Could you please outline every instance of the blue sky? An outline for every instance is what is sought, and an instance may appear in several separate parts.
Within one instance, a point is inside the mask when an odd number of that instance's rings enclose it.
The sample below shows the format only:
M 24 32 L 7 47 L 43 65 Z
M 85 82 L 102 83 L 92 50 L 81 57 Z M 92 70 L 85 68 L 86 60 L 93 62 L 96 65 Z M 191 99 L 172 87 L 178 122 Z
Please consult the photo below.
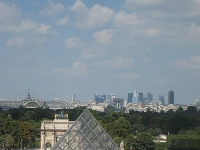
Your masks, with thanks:
M 75 94 L 80 101 L 86 101 L 94 99 L 94 93 L 101 94 L 115 94 L 121 98 L 127 98 L 127 93 L 133 92 L 135 88 L 139 92 L 143 92 L 145 96 L 149 92 L 158 98 L 159 94 L 162 94 L 167 102 L 168 91 L 172 88 L 175 93 L 175 103 L 182 104 L 192 104 L 195 98 L 200 98 L 200 0 L 178 0 L 174 1 L 162 0 L 102 0 L 98 1 L 78 0 L 57 1 L 49 0 L 0 0 L 0 7 L 0 99 L 22 99 L 26 97 L 28 91 L 37 98 L 44 100 L 52 100 L 55 98 L 62 100 L 71 100 L 71 95 Z

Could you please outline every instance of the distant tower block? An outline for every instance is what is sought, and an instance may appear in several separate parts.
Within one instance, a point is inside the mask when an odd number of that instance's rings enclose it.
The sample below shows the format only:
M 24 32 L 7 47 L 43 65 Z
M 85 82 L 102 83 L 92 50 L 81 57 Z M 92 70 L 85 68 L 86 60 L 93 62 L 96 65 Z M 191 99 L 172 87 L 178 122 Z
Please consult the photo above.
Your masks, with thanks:
M 170 90 L 168 93 L 168 106 L 170 104 L 174 104 L 174 91 Z
M 112 107 L 113 105 L 113 98 L 116 98 L 116 95 L 114 94 L 109 94 L 108 97 L 109 103 Z
M 59 98 L 54 98 L 54 101 L 59 101 Z
M 133 103 L 133 93 L 128 93 L 128 101 L 127 99 L 128 102 L 126 103 Z
M 72 102 L 75 103 L 76 103 L 76 95 L 72 95 Z
M 161 105 L 165 105 L 164 95 L 163 97 L 163 95 L 159 95 L 159 101 L 163 104 Z

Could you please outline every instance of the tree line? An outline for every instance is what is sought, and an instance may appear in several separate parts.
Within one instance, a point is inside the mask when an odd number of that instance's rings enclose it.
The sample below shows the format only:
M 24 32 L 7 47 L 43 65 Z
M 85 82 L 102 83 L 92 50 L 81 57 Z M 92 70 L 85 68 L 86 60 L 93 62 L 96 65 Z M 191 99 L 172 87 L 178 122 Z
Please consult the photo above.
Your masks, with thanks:
M 109 107 L 105 112 L 101 112 L 90 110 L 93 115 L 99 122 L 119 146 L 122 140 L 126 150 L 133 149 L 139 150 L 142 149 L 152 150 L 157 149 L 161 150 L 162 149 L 177 150 L 188 149 L 189 146 L 193 150 L 200 149 L 200 111 L 197 111 L 197 108 L 193 106 L 189 106 L 185 111 L 181 107 L 176 111 L 170 110 L 166 112 L 160 112 L 160 113 L 148 110 L 145 112 L 139 112 L 132 110 L 129 111 L 129 113 L 124 113 L 124 109 L 116 113 L 113 108 Z M 72 109 L 56 110 L 36 108 L 34 109 L 26 109 L 22 107 L 17 108 L 12 108 L 8 110 L 2 110 L 0 107 L 0 149 L 7 148 L 20 148 L 21 146 L 29 148 L 30 147 L 40 147 L 40 136 L 41 120 L 54 120 L 54 114 L 63 111 L 64 113 L 68 113 L 69 120 L 74 121 L 78 118 L 85 108 L 83 107 Z M 168 135 L 167 142 L 165 143 L 161 143 L 157 142 L 160 134 Z

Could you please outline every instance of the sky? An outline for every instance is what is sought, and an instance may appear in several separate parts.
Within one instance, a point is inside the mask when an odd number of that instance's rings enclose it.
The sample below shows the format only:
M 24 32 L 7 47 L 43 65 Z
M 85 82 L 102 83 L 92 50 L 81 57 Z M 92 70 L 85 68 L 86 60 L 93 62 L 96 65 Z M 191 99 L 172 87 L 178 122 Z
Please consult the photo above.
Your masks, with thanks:
M 163 0 L 94 0 L 90 1 L 86 0 L 41 0 L 0 0 L 0 99 L 24 99 L 29 91 L 34 98 L 47 101 L 55 98 L 71 101 L 72 95 L 76 95 L 77 99 L 82 102 L 94 99 L 94 93 L 102 95 L 115 94 L 119 98 L 127 99 L 128 93 L 134 92 L 135 89 L 146 96 L 148 92 L 152 93 L 158 99 L 159 94 L 164 96 L 166 103 L 168 100 L 168 91 L 172 89 L 175 94 L 175 104 L 193 104 L 194 99 L 200 99 L 200 0 L 177 0 L 175 1 Z

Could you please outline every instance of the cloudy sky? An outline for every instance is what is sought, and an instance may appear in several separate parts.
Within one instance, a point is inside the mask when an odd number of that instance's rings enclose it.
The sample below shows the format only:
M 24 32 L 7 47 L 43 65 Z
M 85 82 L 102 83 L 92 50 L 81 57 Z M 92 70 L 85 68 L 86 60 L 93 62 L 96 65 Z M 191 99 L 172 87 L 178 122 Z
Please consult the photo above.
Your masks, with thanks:
M 127 92 L 133 92 L 135 88 L 139 92 L 143 92 L 145 97 L 149 91 L 157 98 L 161 93 L 167 102 L 168 96 L 168 91 L 172 88 L 175 93 L 175 103 L 182 104 L 192 104 L 195 98 L 200 98 L 200 0 L 178 0 L 174 1 L 164 0 L 94 0 L 90 1 L 86 0 L 59 0 L 55 1 L 51 0 L 0 0 L 0 99 L 24 99 L 29 91 L 31 95 L 44 100 L 52 100 L 55 98 L 71 100 L 71 95 L 75 94 L 80 101 L 86 101 L 94 99 L 94 93 L 101 94 L 115 94 L 121 98 L 127 98 Z

